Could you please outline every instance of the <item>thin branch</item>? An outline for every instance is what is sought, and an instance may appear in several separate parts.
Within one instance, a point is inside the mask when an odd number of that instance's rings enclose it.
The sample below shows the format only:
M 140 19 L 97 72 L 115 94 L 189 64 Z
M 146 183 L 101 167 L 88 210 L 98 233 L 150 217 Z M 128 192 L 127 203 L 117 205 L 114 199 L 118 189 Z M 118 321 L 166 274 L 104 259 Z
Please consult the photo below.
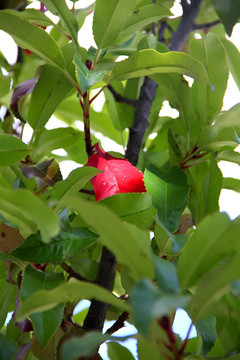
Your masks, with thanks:
M 141 150 L 143 138 L 148 125 L 148 121 L 153 101 L 155 97 L 157 88 L 157 84 L 151 79 L 146 76 L 144 82 L 140 91 L 140 95 L 137 104 L 133 124 L 130 130 L 128 142 L 125 156 L 133 165 L 137 165 L 140 150 Z M 183 14 L 178 30 L 174 34 L 171 42 L 169 46 L 169 51 L 180 51 L 182 48 L 192 30 L 193 30 L 194 22 L 197 16 L 201 2 L 203 0 L 192 0 L 190 5 L 187 0 L 182 0 Z M 159 40 L 163 39 L 162 38 L 162 34 L 160 32 Z
M 122 313 L 116 321 L 106 332 L 106 334 L 112 334 L 114 333 L 125 326 L 125 322 L 129 317 L 129 313 L 125 311 L 125 312 Z
M 114 277 L 115 274 L 116 260 L 113 254 L 104 246 L 102 253 L 99 267 L 97 277 L 95 283 L 105 288 L 106 289 L 111 290 Z M 109 306 L 110 305 L 93 299 L 90 306 L 88 313 L 84 321 L 83 328 L 86 332 L 94 330 L 102 331 L 103 326 Z
M 136 107 L 137 103 L 137 100 L 132 99 L 124 97 L 120 94 L 110 85 L 107 86 L 107 87 L 114 97 L 115 101 L 117 101 L 117 102 L 129 105 Z
M 221 22 L 218 18 L 217 20 L 207 23 L 199 24 L 194 23 L 193 28 L 193 30 L 197 30 L 208 29 L 219 24 L 221 24 Z
M 81 281 L 85 281 L 92 282 L 83 277 L 78 273 L 73 270 L 70 266 L 65 263 L 60 264 L 60 266 L 69 274 L 71 278 L 74 278 Z
M 180 350 L 179 351 L 179 355 L 183 355 L 189 339 L 190 333 L 192 329 L 193 325 L 193 323 L 191 323 L 187 333 L 186 337 Z
M 86 194 L 93 195 L 94 195 L 94 191 L 89 189 L 84 189 L 83 187 L 81 190 L 78 191 Z

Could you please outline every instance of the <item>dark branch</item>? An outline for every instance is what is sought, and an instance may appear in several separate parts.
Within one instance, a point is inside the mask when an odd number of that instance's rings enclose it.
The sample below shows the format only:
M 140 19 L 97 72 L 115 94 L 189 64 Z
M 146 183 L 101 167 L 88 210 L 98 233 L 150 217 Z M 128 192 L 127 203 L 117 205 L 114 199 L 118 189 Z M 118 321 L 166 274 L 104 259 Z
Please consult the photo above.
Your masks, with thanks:
M 63 263 L 60 265 L 69 275 L 69 277 L 74 278 L 81 281 L 87 281 L 91 282 L 90 281 L 83 277 L 78 273 L 73 270 L 70 266 L 65 263 Z
M 129 313 L 127 312 L 123 312 L 119 317 L 115 323 L 106 331 L 106 334 L 112 334 L 114 333 L 125 326 L 125 322 L 128 318 L 129 317 Z
M 125 156 L 135 167 L 137 164 L 140 150 L 142 145 L 142 141 L 146 130 L 147 129 L 149 116 L 153 100 L 154 100 L 157 88 L 156 82 L 149 78 L 145 76 L 144 82 L 141 88 L 140 93 L 135 113 L 133 125 L 130 129 L 129 139 Z
M 89 189 L 84 189 L 83 187 L 81 190 L 78 191 L 86 194 L 93 195 L 94 195 L 94 191 Z
M 197 30 L 208 29 L 219 24 L 221 24 L 221 22 L 218 18 L 217 20 L 207 23 L 201 24 L 196 24 L 196 22 L 193 26 L 193 30 Z
M 151 79 L 146 76 L 141 89 L 139 99 L 138 99 L 134 118 L 133 125 L 130 129 L 129 137 L 125 156 L 132 164 L 136 166 L 138 161 L 139 153 L 141 148 L 144 135 L 148 125 L 148 121 L 152 104 L 156 94 L 157 84 Z M 182 0 L 183 13 L 179 27 L 175 34 L 173 35 L 172 40 L 169 46 L 169 51 L 180 51 L 194 27 L 194 22 L 197 16 L 201 2 L 203 0 L 192 0 L 191 5 L 189 4 L 187 0 Z M 162 40 L 163 36 L 161 30 L 159 33 L 159 40 Z
M 115 101 L 117 101 L 117 102 L 133 106 L 135 107 L 137 104 L 137 100 L 132 99 L 124 97 L 120 94 L 110 85 L 107 86 L 107 87 L 114 97 Z
M 202 0 L 192 0 L 190 6 L 187 0 L 182 0 L 181 3 L 183 9 L 183 13 L 180 24 L 176 33 L 175 33 L 169 46 L 169 50 L 172 51 L 181 51 L 181 50 L 187 39 L 190 33 L 193 31 L 194 27 L 194 22 L 197 16 L 200 6 Z
M 99 267 L 97 277 L 95 282 L 106 289 L 111 290 L 114 277 L 115 274 L 116 260 L 113 254 L 104 246 L 102 253 Z M 92 300 L 88 313 L 84 321 L 83 328 L 86 331 L 97 330 L 102 331 L 103 326 L 106 316 L 109 305 L 105 303 L 94 300 Z

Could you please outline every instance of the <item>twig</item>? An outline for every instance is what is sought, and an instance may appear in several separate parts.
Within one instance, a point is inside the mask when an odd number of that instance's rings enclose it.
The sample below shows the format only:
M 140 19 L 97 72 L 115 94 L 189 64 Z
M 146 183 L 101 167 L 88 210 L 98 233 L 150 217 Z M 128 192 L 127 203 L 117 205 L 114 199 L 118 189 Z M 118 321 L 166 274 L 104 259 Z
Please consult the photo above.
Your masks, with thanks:
M 60 266 L 69 274 L 71 278 L 74 278 L 81 281 L 86 281 L 90 282 L 92 281 L 88 280 L 80 275 L 80 274 L 74 271 L 70 266 L 65 263 L 60 264 Z
M 125 326 L 124 322 L 128 319 L 129 315 L 129 313 L 125 311 L 125 312 L 122 313 L 116 321 L 106 332 L 106 334 L 112 334 Z
M 99 267 L 97 277 L 95 283 L 109 290 L 112 288 L 113 279 L 115 274 L 116 260 L 113 254 L 104 246 L 102 253 Z M 109 306 L 110 305 L 93 299 L 90 306 L 88 313 L 84 321 L 83 328 L 86 331 L 97 330 L 102 331 L 103 326 Z
M 132 99 L 124 97 L 120 94 L 110 85 L 107 86 L 107 87 L 114 97 L 114 98 L 117 102 L 129 105 L 136 107 L 137 103 L 137 100 Z
M 218 18 L 217 20 L 207 23 L 202 24 L 198 24 L 194 23 L 193 28 L 193 30 L 197 30 L 208 29 L 219 24 L 221 24 L 221 22 Z
M 183 355 L 188 342 L 188 341 L 190 334 L 193 324 L 194 323 L 191 323 L 187 333 L 186 337 L 182 346 L 180 350 L 179 351 L 179 355 Z
M 86 194 L 93 195 L 94 195 L 94 191 L 89 189 L 83 189 L 85 188 L 82 189 L 78 191 L 84 193 Z

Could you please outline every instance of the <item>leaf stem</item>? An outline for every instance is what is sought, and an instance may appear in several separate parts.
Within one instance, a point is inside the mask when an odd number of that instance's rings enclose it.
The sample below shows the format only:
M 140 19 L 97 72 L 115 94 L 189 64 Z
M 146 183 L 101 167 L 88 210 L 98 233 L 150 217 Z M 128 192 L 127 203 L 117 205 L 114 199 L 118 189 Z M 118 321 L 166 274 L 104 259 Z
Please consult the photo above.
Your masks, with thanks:
M 108 85 L 104 85 L 98 92 L 98 93 L 95 94 L 89 101 L 89 106 L 99 95 Z
M 87 91 L 85 95 L 84 93 L 83 100 L 83 110 L 84 126 L 85 142 L 85 146 L 88 157 L 90 157 L 91 156 L 93 151 L 91 141 L 90 127 L 89 112 L 89 105 L 90 107 L 89 98 L 89 91 Z
M 62 70 L 64 74 L 73 86 L 82 97 L 83 95 L 81 91 L 79 86 L 78 85 L 71 76 L 66 70 L 67 69 L 60 69 Z
M 182 356 L 184 353 L 185 349 L 187 345 L 190 334 L 193 324 L 194 323 L 191 323 L 187 333 L 186 337 L 180 350 L 179 349 L 179 354 Z

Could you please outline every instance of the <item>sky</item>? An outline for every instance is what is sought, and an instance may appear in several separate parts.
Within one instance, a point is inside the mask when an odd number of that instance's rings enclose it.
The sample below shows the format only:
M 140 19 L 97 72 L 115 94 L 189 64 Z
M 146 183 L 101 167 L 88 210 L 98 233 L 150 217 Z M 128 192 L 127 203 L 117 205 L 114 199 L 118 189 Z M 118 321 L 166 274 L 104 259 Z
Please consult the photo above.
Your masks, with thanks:
M 229 190 L 223 189 L 219 200 L 220 210 L 222 211 L 226 211 L 232 219 L 240 215 L 240 194 Z M 16 61 L 16 45 L 10 36 L 0 31 L 0 50 L 11 65 Z M 236 104 L 240 102 L 240 93 L 231 76 L 230 75 L 228 86 L 224 100 L 223 110 L 227 110 Z M 95 45 L 91 32 L 92 15 L 89 15 L 84 25 L 80 31 L 78 37 L 80 45 L 87 48 Z M 184 337 L 190 325 L 190 320 L 184 311 L 180 309 L 177 313 L 174 326 L 174 331 Z M 231 177 L 240 179 L 240 166 L 229 162 L 221 161 L 219 167 L 225 177 Z M 108 140 L 101 135 L 100 135 L 103 146 L 106 151 L 112 150 L 122 152 L 122 148 L 114 142 Z M 232 35 L 230 39 L 237 47 L 240 51 L 240 24 L 237 24 L 234 28 Z M 62 163 L 61 168 L 64 178 L 68 175 L 70 171 L 78 166 L 76 163 L 67 161 Z M 135 328 L 129 324 L 124 330 L 117 333 L 116 336 L 122 336 L 127 334 L 132 334 L 136 333 Z M 166 104 L 160 115 L 169 115 L 174 114 L 166 101 Z M 101 108 L 103 101 L 103 94 L 94 103 L 95 109 L 97 110 Z M 134 354 L 136 353 L 136 348 L 134 340 L 124 344 L 124 345 L 129 347 Z M 64 123 L 54 120 L 49 123 L 47 127 L 50 128 L 64 125 Z M 101 353 L 104 359 L 107 360 L 106 347 L 104 344 L 101 349 Z M 91 0 L 81 0 L 81 6 L 84 7 L 93 2 Z M 30 128 L 26 127 L 25 137 L 29 139 Z M 177 4 L 174 11 L 178 14 L 181 10 Z M 80 305 L 79 309 L 87 306 L 87 302 L 84 302 Z M 191 336 L 197 336 L 195 331 L 193 328 Z M 240 152 L 240 146 L 234 150 Z

